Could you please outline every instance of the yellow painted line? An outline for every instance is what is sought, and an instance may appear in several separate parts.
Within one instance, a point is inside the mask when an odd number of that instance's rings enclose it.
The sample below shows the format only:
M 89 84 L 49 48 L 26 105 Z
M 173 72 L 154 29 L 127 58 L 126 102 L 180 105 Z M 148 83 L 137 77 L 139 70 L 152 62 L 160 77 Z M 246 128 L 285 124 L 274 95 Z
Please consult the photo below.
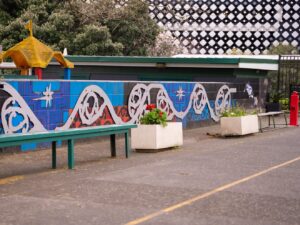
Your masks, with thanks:
M 124 225 L 136 225 L 144 222 L 166 213 L 168 213 L 175 210 L 191 204 L 202 199 L 206 198 L 210 196 L 218 193 L 245 182 L 275 170 L 293 163 L 300 160 L 300 156 L 296 158 L 288 161 L 259 172 L 249 176 L 233 182 L 217 188 L 203 194 L 202 194 L 190 199 L 177 204 L 160 210 L 156 212 L 143 217 L 137 219 L 127 223 Z
M 13 183 L 17 182 L 17 181 L 25 179 L 25 176 L 23 175 L 18 175 L 9 177 L 1 179 L 0 180 L 0 185 L 12 184 Z M 36 175 L 40 175 L 51 174 L 58 173 L 62 171 L 65 171 L 67 167 L 66 168 L 62 168 L 53 170 L 43 171 L 45 172 L 36 173 Z M 27 175 L 26 177 L 28 177 Z
M 13 177 L 9 177 L 1 179 L 0 180 L 0 185 L 2 185 L 11 184 L 23 179 L 24 179 L 24 176 L 11 176 Z

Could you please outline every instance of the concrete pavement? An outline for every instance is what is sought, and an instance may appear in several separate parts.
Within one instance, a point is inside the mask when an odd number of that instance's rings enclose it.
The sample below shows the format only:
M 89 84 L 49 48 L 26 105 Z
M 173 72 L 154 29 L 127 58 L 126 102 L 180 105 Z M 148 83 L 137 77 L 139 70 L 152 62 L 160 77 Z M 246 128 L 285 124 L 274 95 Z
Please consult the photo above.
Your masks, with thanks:
M 67 170 L 67 155 L 65 147 L 58 150 L 58 170 L 51 170 L 51 151 L 40 151 L 21 154 L 5 154 L 0 156 L 0 224 L 48 224 L 101 224 L 105 225 L 132 224 L 159 224 L 163 225 L 174 224 L 186 225 L 235 224 L 243 225 L 264 224 L 273 225 L 282 224 L 291 225 L 300 223 L 300 127 L 284 128 L 239 138 L 222 138 L 206 135 L 206 133 L 217 133 L 220 128 L 216 126 L 184 131 L 184 146 L 178 149 L 152 154 L 133 153 L 129 159 L 125 159 L 123 149 L 123 138 L 117 141 L 117 159 L 110 158 L 109 141 L 97 141 L 75 144 L 75 156 L 76 162 L 74 170 Z

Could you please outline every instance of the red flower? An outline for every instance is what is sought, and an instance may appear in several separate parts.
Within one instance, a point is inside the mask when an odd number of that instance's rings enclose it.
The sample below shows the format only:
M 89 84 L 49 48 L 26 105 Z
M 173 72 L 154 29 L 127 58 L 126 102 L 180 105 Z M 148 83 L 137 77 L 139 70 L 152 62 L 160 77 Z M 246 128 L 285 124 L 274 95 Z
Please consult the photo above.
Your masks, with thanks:
M 161 110 L 159 113 L 159 117 L 162 117 L 163 116 L 163 112 Z
M 146 106 L 146 110 L 150 110 L 151 112 L 151 110 L 156 108 L 155 104 L 149 104 Z

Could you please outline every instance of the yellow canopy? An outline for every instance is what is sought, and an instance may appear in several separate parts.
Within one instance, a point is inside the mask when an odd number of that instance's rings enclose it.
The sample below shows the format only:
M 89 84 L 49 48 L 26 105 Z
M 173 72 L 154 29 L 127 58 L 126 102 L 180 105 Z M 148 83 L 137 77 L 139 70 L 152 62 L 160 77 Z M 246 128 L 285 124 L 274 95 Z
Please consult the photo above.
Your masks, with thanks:
M 32 35 L 32 29 L 30 35 L 30 36 L 14 46 L 8 50 L 0 53 L 0 63 L 7 57 L 11 57 L 17 67 L 22 69 L 35 68 L 33 67 L 43 68 L 47 67 L 52 58 L 54 58 L 65 68 L 74 68 L 74 64 L 65 58 L 64 57 L 61 52 L 54 52 L 51 48 L 44 44 L 34 37 Z

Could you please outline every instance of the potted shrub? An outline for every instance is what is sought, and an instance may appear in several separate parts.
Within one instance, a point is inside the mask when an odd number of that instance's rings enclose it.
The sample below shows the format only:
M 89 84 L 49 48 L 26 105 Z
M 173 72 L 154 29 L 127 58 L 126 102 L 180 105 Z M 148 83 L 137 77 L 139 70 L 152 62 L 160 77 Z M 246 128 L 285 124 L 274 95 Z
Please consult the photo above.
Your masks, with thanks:
M 131 142 L 132 148 L 139 152 L 156 152 L 163 149 L 180 146 L 183 144 L 182 122 L 167 122 L 167 117 L 166 113 L 161 111 L 160 109 L 156 108 L 154 104 L 151 104 L 146 107 L 147 112 L 140 120 L 140 124 L 138 124 L 138 127 L 131 130 Z
M 221 115 L 221 122 L 220 120 L 221 128 L 221 135 L 224 136 L 244 135 L 253 133 L 257 133 L 259 131 L 258 118 L 256 114 L 247 114 L 245 110 L 239 107 L 235 107 L 223 112 Z

